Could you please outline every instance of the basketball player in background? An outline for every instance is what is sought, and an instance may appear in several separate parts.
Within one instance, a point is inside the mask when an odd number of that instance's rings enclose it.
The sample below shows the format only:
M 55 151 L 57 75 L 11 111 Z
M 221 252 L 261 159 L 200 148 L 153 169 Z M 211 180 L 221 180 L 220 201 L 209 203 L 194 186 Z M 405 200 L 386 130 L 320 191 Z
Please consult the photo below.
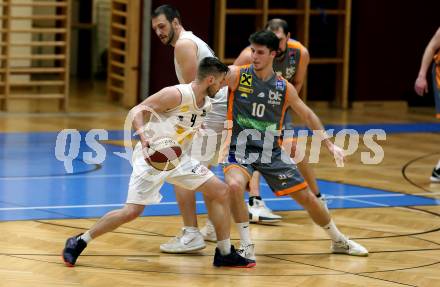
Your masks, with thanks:
M 230 221 L 225 219 L 230 217 L 229 194 L 228 186 L 214 175 L 211 171 L 187 154 L 192 142 L 192 135 L 198 132 L 207 113 L 211 108 L 210 100 L 224 84 L 225 76 L 229 68 L 214 57 L 206 57 L 200 63 L 195 81 L 189 84 L 182 84 L 165 88 L 149 97 L 131 110 L 129 114 L 133 127 L 140 139 L 134 150 L 132 159 L 133 169 L 130 180 L 126 204 L 122 209 L 114 210 L 106 214 L 84 233 L 67 239 L 62 253 L 65 264 L 70 267 L 74 266 L 78 257 L 92 239 L 114 230 L 123 224 L 131 221 L 141 215 L 146 205 L 159 203 L 162 197 L 159 192 L 165 181 L 188 190 L 198 190 L 204 193 L 209 215 L 216 229 L 218 241 L 213 264 L 217 266 L 242 267 L 250 267 L 255 266 L 255 261 L 241 257 L 230 244 Z M 145 161 L 145 152 L 151 139 L 146 135 L 156 133 L 158 129 L 152 129 L 143 119 L 148 119 L 157 126 L 163 122 L 171 123 L 171 130 L 167 130 L 167 135 L 172 135 L 173 139 L 181 143 L 182 151 L 179 166 L 169 171 L 158 171 Z M 157 113 L 160 117 L 151 117 L 151 111 Z
M 428 92 L 428 85 L 426 75 L 431 62 L 433 62 L 432 67 L 432 73 L 433 93 L 435 98 L 436 112 L 436 117 L 440 120 L 440 27 L 438 29 L 426 47 L 423 55 L 421 64 L 417 78 L 414 85 L 414 89 L 419 96 L 423 96 L 424 94 Z M 440 159 L 436 166 L 433 170 L 430 179 L 433 182 L 440 182 Z
M 270 20 L 266 25 L 266 29 L 272 31 L 279 38 L 280 42 L 276 57 L 273 61 L 273 68 L 275 72 L 283 77 L 293 85 L 299 94 L 302 88 L 310 58 L 308 51 L 300 42 L 290 38 L 291 36 L 287 22 L 282 19 L 275 18 Z M 281 216 L 274 214 L 266 205 L 260 196 L 259 183 L 259 179 L 260 175 L 258 171 L 255 171 L 249 184 L 249 190 L 250 194 L 248 207 L 250 221 L 256 223 L 273 223 L 281 220 Z M 315 174 L 312 168 L 309 164 L 306 158 L 296 163 L 302 175 L 308 184 L 311 191 L 318 197 L 326 208 L 326 203 L 324 198 L 320 193 Z M 240 53 L 239 57 L 235 60 L 234 65 L 238 66 L 251 64 L 252 61 L 251 56 L 252 52 L 249 46 Z M 282 144 L 286 146 L 290 145 L 290 155 L 294 159 L 297 147 L 296 138 L 284 135 Z M 292 110 L 288 109 L 284 119 L 283 131 L 294 130 L 293 124 Z M 294 135 L 291 132 L 287 134 Z
M 174 60 L 176 76 L 181 84 L 185 83 L 189 83 L 195 79 L 198 64 L 204 57 L 213 57 L 214 53 L 210 47 L 202 40 L 189 31 L 185 30 L 182 24 L 180 14 L 176 8 L 170 5 L 163 5 L 156 8 L 152 14 L 152 28 L 163 44 L 172 46 L 174 49 Z M 195 192 L 191 190 L 187 190 L 175 185 L 176 197 L 183 220 L 182 234 L 175 237 L 160 246 L 161 251 L 169 253 L 184 253 L 202 249 L 206 247 L 204 238 L 210 241 L 216 241 L 216 236 L 214 228 L 209 223 L 200 233 L 197 221 Z M 207 146 L 208 141 L 207 136 L 198 138 L 194 144 L 194 149 L 205 150 L 208 152 L 204 155 L 204 159 L 198 158 L 206 167 L 214 166 L 218 165 L 218 155 L 220 147 L 222 133 L 226 116 L 227 94 L 227 87 L 223 87 L 212 100 L 212 109 L 205 118 L 204 126 L 207 131 L 211 131 L 210 136 L 215 137 L 216 146 Z

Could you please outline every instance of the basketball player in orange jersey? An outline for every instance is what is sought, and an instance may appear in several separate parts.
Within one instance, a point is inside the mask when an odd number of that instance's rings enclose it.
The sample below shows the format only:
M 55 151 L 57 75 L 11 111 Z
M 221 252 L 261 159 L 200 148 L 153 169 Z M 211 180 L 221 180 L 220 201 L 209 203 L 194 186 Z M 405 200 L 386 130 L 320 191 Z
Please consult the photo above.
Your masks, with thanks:
M 170 5 L 163 5 L 156 8 L 152 14 L 152 28 L 163 44 L 174 47 L 174 62 L 176 75 L 180 84 L 189 83 L 195 79 L 198 64 L 204 57 L 213 57 L 214 53 L 210 47 L 202 40 L 191 32 L 185 30 L 181 22 L 180 14 L 176 8 Z M 199 231 L 197 222 L 195 192 L 191 190 L 185 190 L 178 186 L 175 186 L 176 200 L 178 202 L 184 225 L 181 234 L 160 245 L 160 251 L 170 253 L 183 253 L 190 252 L 202 249 L 206 247 L 204 238 L 212 241 L 216 241 L 215 231 L 210 224 L 202 230 L 203 234 Z M 204 166 L 208 167 L 218 165 L 218 151 L 220 147 L 222 132 L 224 128 L 224 123 L 226 115 L 226 107 L 227 87 L 220 90 L 212 100 L 212 109 L 205 118 L 204 126 L 207 130 L 215 132 L 213 136 L 217 143 L 216 147 L 204 146 L 198 140 L 194 141 L 194 148 L 209 151 L 205 155 L 204 159 L 197 158 Z M 204 139 L 205 146 L 208 142 L 207 138 Z
M 283 121 L 288 106 L 295 111 L 313 132 L 318 135 L 328 150 L 332 153 L 339 164 L 343 162 L 344 155 L 342 149 L 331 142 L 316 114 L 300 99 L 293 85 L 274 72 L 273 61 L 279 47 L 279 39 L 272 31 L 265 30 L 254 33 L 250 38 L 252 64 L 243 66 L 231 66 L 227 79 L 229 90 L 227 119 L 231 122 L 229 152 L 224 168 L 225 180 L 230 187 L 231 209 L 234 220 L 240 227 L 240 243 L 239 254 L 250 259 L 255 259 L 255 246 L 252 242 L 250 236 L 248 210 L 244 200 L 244 192 L 253 172 L 257 170 L 263 175 L 275 196 L 290 196 L 307 211 L 312 220 L 324 230 L 332 240 L 331 249 L 332 253 L 342 253 L 355 256 L 368 256 L 368 251 L 363 246 L 348 238 L 340 232 L 332 220 L 328 211 L 310 190 L 304 179 L 297 169 L 295 163 L 284 151 L 281 146 L 280 139 Z
M 307 49 L 299 42 L 290 38 L 290 34 L 288 24 L 285 20 L 276 18 L 271 20 L 267 23 L 266 28 L 274 33 L 280 40 L 280 45 L 273 63 L 273 67 L 276 73 L 280 75 L 293 84 L 299 94 L 303 85 L 309 61 L 309 54 Z M 256 223 L 273 223 L 281 220 L 281 216 L 274 214 L 266 205 L 260 196 L 259 185 L 259 180 L 260 174 L 255 171 L 249 184 L 250 193 L 248 206 L 250 221 Z M 325 207 L 327 206 L 324 197 L 321 195 L 314 172 L 306 158 L 296 163 L 301 173 L 308 184 L 310 189 L 320 200 Z M 246 47 L 233 64 L 239 66 L 251 63 L 251 47 Z M 296 148 L 296 138 L 283 136 L 283 143 L 290 146 L 290 154 L 292 158 L 295 156 Z M 284 120 L 283 130 L 293 130 L 293 125 L 292 110 L 289 109 Z
M 414 88 L 417 94 L 421 96 L 428 92 L 428 85 L 426 77 L 427 72 L 430 65 L 433 60 L 432 71 L 433 93 L 435 98 L 436 112 L 436 117 L 440 120 L 440 27 L 438 29 L 428 44 L 423 55 L 421 64 L 418 76 L 415 82 Z M 440 159 L 436 166 L 433 170 L 430 179 L 433 182 L 440 182 Z
M 133 169 L 130 180 L 126 204 L 122 209 L 114 210 L 106 214 L 84 233 L 67 239 L 62 253 L 65 264 L 70 267 L 74 266 L 79 256 L 92 239 L 114 230 L 123 224 L 131 221 L 141 215 L 146 205 L 159 203 L 162 197 L 159 192 L 165 181 L 188 190 L 199 190 L 205 194 L 206 202 L 210 217 L 216 229 L 218 241 L 213 264 L 217 266 L 242 267 L 254 267 L 256 262 L 240 256 L 231 245 L 230 238 L 230 221 L 224 219 L 230 217 L 229 194 L 228 186 L 214 175 L 210 170 L 188 155 L 188 150 L 191 146 L 193 137 L 185 136 L 181 142 L 182 135 L 193 135 L 198 132 L 207 113 L 211 108 L 211 100 L 224 84 L 225 76 L 229 68 L 214 57 L 206 57 L 200 63 L 195 81 L 188 84 L 182 84 L 165 88 L 149 97 L 131 110 L 129 115 L 134 128 L 140 139 L 134 150 L 132 159 Z M 145 149 L 149 147 L 150 135 L 163 131 L 175 140 L 180 141 L 183 152 L 178 167 L 168 171 L 158 171 L 145 161 Z M 151 111 L 155 112 L 160 117 L 153 117 Z M 169 124 L 160 129 L 156 129 L 165 123 Z M 143 119 L 149 119 L 148 123 Z

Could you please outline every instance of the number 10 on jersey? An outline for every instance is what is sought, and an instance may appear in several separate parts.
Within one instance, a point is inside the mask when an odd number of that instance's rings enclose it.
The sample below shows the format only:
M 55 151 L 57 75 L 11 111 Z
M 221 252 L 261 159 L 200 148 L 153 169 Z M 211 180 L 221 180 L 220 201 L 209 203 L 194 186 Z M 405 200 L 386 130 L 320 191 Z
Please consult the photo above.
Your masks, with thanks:
M 252 116 L 256 117 L 255 116 L 260 118 L 264 116 L 265 109 L 265 105 L 263 104 L 259 104 L 254 102 L 253 104 L 252 102 Z

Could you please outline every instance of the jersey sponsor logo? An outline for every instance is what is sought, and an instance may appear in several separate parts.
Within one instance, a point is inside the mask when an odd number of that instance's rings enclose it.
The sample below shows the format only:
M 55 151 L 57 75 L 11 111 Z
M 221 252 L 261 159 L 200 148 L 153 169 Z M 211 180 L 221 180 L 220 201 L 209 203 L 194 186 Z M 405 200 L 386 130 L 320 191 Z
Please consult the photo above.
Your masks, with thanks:
M 209 173 L 209 169 L 199 163 L 200 164 L 198 164 L 190 171 L 193 173 L 197 175 L 204 176 L 208 174 Z
M 185 112 L 189 111 L 189 106 L 187 105 L 185 105 L 181 107 L 180 112 Z
M 247 117 L 240 114 L 238 114 L 235 120 L 238 125 L 242 128 L 247 128 L 254 129 L 256 130 L 265 132 L 266 131 L 278 131 L 277 124 L 271 121 L 258 120 L 258 119 Z
M 283 91 L 285 88 L 285 84 L 284 80 L 280 79 L 277 79 L 276 82 L 276 90 L 278 90 Z
M 280 105 L 282 100 L 282 94 L 277 91 L 275 91 L 269 90 L 268 98 L 268 104 L 275 105 Z
M 286 180 L 287 179 L 287 175 L 285 174 L 279 174 L 278 177 L 279 180 Z
M 281 180 L 286 180 L 294 177 L 295 173 L 295 170 L 289 170 L 285 173 L 281 174 L 278 175 L 278 179 Z
M 289 64 L 291 65 L 295 65 L 296 63 L 296 52 L 295 50 L 291 50 L 289 53 Z
M 253 93 L 253 89 L 248 88 L 240 86 L 238 89 L 239 91 L 250 94 Z
M 285 72 L 287 80 L 288 79 L 289 79 L 294 76 L 295 72 L 296 72 L 296 68 L 294 67 L 290 67 L 286 68 L 286 72 Z
M 242 73 L 240 79 L 240 85 L 242 85 L 250 87 L 252 86 L 252 75 L 247 73 Z
M 241 93 L 240 96 L 244 98 L 248 98 L 248 94 L 244 93 Z

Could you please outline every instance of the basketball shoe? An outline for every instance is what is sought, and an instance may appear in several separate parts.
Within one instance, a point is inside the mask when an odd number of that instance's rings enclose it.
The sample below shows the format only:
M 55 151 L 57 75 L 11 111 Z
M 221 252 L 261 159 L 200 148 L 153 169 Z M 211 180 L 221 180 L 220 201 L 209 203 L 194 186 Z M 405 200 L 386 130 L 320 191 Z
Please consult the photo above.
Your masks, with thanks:
M 218 248 L 216 248 L 215 253 L 213 264 L 214 266 L 219 267 L 227 267 L 246 268 L 250 268 L 256 266 L 256 262 L 253 260 L 248 259 L 241 256 L 240 255 L 235 249 L 233 245 L 231 247 L 231 253 L 227 255 L 221 255 L 221 254 Z
M 255 244 L 240 244 L 240 248 L 237 251 L 237 253 L 241 256 L 254 261 L 256 260 L 255 251 Z
M 216 242 L 217 240 L 215 229 L 211 221 L 209 219 L 206 223 L 206 224 L 200 231 L 205 241 Z
M 253 223 L 275 223 L 281 221 L 282 217 L 273 213 L 271 209 L 267 207 L 261 197 L 251 197 L 250 196 L 248 205 L 249 217 L 249 221 Z
M 341 254 L 347 254 L 353 256 L 368 256 L 368 250 L 364 247 L 358 243 L 348 238 L 344 238 L 343 240 L 335 242 L 336 241 L 332 241 L 331 247 L 332 253 Z
M 430 178 L 431 182 L 440 183 L 440 167 L 436 168 L 433 169 L 432 174 Z
M 184 228 L 182 228 L 182 234 L 173 238 L 166 243 L 160 245 L 160 250 L 165 253 L 183 253 L 195 251 L 203 249 L 206 247 L 203 236 L 198 230 L 195 232 L 189 232 Z
M 86 247 L 87 243 L 82 239 L 79 237 L 83 234 L 82 233 L 78 235 L 67 239 L 65 245 L 65 247 L 62 252 L 63 259 L 65 263 L 66 266 L 70 267 L 74 267 L 75 264 L 79 256 Z

